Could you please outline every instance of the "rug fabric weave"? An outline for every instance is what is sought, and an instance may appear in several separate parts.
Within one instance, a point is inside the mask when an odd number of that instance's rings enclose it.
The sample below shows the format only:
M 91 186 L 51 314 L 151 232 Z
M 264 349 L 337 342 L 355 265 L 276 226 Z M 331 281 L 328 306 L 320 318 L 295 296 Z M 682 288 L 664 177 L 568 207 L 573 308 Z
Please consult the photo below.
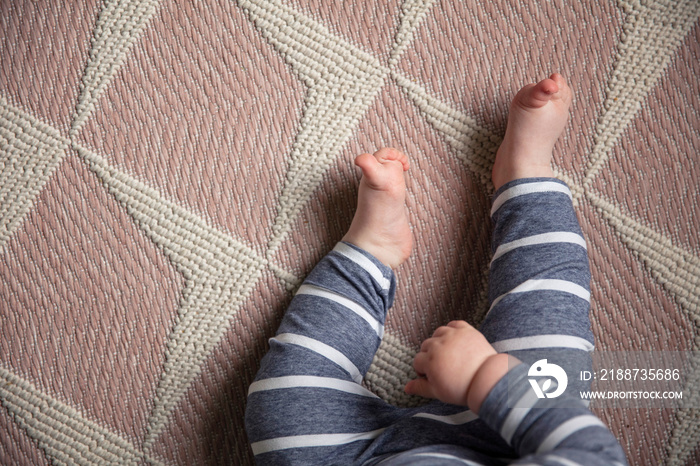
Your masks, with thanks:
M 437 1 L 427 0 L 236 0 L 80 0 L 68 2 L 0 1 L 0 460 L 0 464 L 250 464 L 252 459 L 243 424 L 247 388 L 295 290 L 317 261 L 345 234 L 354 213 L 359 176 L 353 157 L 387 145 L 405 151 L 413 164 L 407 176 L 409 217 L 416 239 L 413 255 L 398 271 L 398 292 L 383 342 L 364 383 L 384 399 L 404 407 L 422 402 L 403 393 L 419 343 L 452 318 L 478 324 L 486 313 L 490 238 L 491 166 L 505 129 L 509 101 L 521 86 L 559 72 L 568 79 L 575 93 L 571 119 L 553 154 L 556 175 L 570 185 L 592 262 L 592 325 L 598 350 L 700 350 L 700 3 L 696 0 Z M 700 409 L 606 409 L 593 405 L 593 409 L 619 438 L 632 464 L 700 464 Z M 697 374 L 686 392 L 698 402 Z

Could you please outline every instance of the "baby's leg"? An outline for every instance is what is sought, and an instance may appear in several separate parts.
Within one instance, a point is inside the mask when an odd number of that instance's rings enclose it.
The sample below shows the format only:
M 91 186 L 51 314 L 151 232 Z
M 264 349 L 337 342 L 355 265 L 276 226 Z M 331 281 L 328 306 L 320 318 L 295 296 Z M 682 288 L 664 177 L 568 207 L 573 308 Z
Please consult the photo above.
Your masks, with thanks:
M 395 290 L 395 277 L 389 265 L 397 266 L 408 257 L 413 242 L 404 207 L 405 186 L 402 173 L 409 167 L 406 157 L 398 151 L 384 149 L 373 155 L 363 154 L 356 161 L 363 171 L 356 214 L 348 234 L 312 271 L 294 297 L 275 337 L 270 340 L 270 348 L 249 391 L 246 415 L 246 431 L 258 464 L 304 464 L 334 462 L 351 465 L 392 420 L 394 409 L 360 385 L 380 343 L 386 314 L 392 303 Z
M 480 329 L 498 352 L 511 352 L 527 362 L 532 349 L 558 348 L 560 353 L 583 356 L 594 347 L 589 317 L 590 276 L 586 246 L 571 200 L 571 194 L 565 183 L 553 178 L 550 166 L 553 145 L 565 125 L 571 100 L 571 91 L 560 74 L 549 79 L 523 88 L 515 97 L 512 105 L 505 139 L 498 152 L 492 179 L 497 189 L 492 210 L 492 217 L 495 223 L 492 247 L 494 254 L 490 271 L 489 299 L 491 307 Z
M 489 296 L 491 307 L 481 329 L 497 351 L 509 353 L 526 364 L 513 370 L 499 390 L 495 389 L 481 407 L 480 415 L 517 451 L 523 464 L 548 464 L 551 457 L 558 464 L 626 464 L 622 448 L 602 422 L 581 406 L 579 392 L 588 390 L 579 376 L 580 370 L 590 370 L 593 339 L 589 321 L 590 275 L 586 245 L 573 208 L 570 191 L 564 183 L 553 178 L 548 165 L 554 140 L 567 117 L 570 93 L 562 77 L 553 74 L 552 80 L 524 88 L 516 97 L 512 106 L 506 138 L 499 152 L 493 178 L 498 187 L 491 211 L 495 222 Z M 554 364 L 565 370 L 567 377 L 562 377 Z

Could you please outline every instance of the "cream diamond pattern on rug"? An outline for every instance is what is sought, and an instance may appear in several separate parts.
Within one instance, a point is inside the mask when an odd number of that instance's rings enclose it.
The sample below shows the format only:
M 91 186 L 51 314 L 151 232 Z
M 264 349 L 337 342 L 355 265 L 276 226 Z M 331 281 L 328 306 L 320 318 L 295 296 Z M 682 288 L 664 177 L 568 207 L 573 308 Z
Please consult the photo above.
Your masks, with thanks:
M 133 464 L 146 459 L 152 464 L 158 464 L 157 460 L 148 457 L 136 447 L 118 435 L 85 418 L 73 407 L 66 405 L 37 389 L 30 383 L 0 366 L 0 400 L 14 417 L 17 423 L 27 431 L 54 462 L 61 464 L 85 464 L 126 463 Z
M 204 361 L 225 333 L 227 325 L 260 277 L 266 261 L 256 256 L 255 252 L 224 234 L 208 226 L 203 220 L 172 202 L 165 200 L 153 189 L 112 167 L 103 158 L 77 146 L 80 154 L 117 199 L 153 241 L 163 249 L 166 255 L 184 276 L 186 282 L 176 322 L 167 345 L 165 366 L 158 386 L 154 408 L 145 445 L 148 449 L 164 428 L 173 410 L 199 372 Z
M 308 200 L 332 161 L 336 158 L 361 118 L 384 84 L 388 70 L 375 58 L 338 37 L 333 36 L 326 28 L 279 2 L 260 1 L 256 2 L 240 1 L 240 6 L 248 11 L 256 26 L 284 57 L 308 88 L 301 125 L 291 154 L 287 178 L 279 203 L 279 212 L 273 228 L 274 232 L 270 242 L 268 254 L 273 254 L 279 247 L 301 208 Z M 425 5 L 419 2 L 412 3 L 403 16 L 413 19 L 411 23 L 403 28 L 400 38 L 411 39 L 411 29 L 418 25 L 416 20 L 425 9 Z M 401 46 L 397 46 L 394 53 L 398 57 Z M 414 14 L 413 9 L 420 10 Z
M 80 91 L 68 136 L 0 95 L 0 250 L 15 235 L 40 192 L 70 150 L 74 150 L 145 233 L 177 269 L 185 281 L 174 326 L 170 331 L 145 439 L 134 442 L 88 419 L 83 412 L 44 393 L 23 376 L 0 366 L 0 401 L 17 422 L 53 462 L 86 464 L 160 462 L 153 449 L 170 424 L 188 389 L 193 385 L 265 273 L 271 272 L 291 291 L 302 279 L 275 261 L 302 210 L 307 204 L 388 82 L 399 85 L 423 117 L 452 148 L 450 156 L 458 158 L 490 192 L 490 168 L 501 138 L 455 104 L 433 95 L 426 84 L 418 82 L 399 71 L 398 65 L 432 10 L 445 6 L 430 0 L 405 0 L 397 6 L 398 25 L 387 63 L 330 30 L 321 23 L 278 0 L 237 0 L 237 5 L 306 87 L 303 110 L 291 152 L 285 155 L 287 167 L 271 235 L 253 247 L 211 225 L 209 221 L 113 163 L 106 156 L 80 144 L 77 137 L 133 51 L 165 2 L 154 0 L 106 0 L 95 22 L 88 59 L 79 86 Z M 618 144 L 700 16 L 700 4 L 696 0 L 618 1 L 624 20 L 612 70 L 605 87 L 605 101 L 592 137 L 593 145 L 582 183 L 576 183 L 561 169 L 556 173 L 570 185 L 579 205 L 588 202 L 686 315 L 696 331 L 692 349 L 700 350 L 700 259 L 695 251 L 685 250 L 596 191 L 593 182 L 605 170 L 612 150 Z M 398 390 L 412 375 L 411 362 L 416 349 L 389 329 L 367 377 L 367 384 L 388 401 L 398 404 L 414 404 Z M 668 443 L 668 464 L 684 464 L 698 447 L 688 442 L 700 433 L 698 408 L 676 414 Z M 239 460 L 250 460 L 249 452 Z
M 596 131 L 596 143 L 592 153 L 584 184 L 588 185 L 599 172 L 609 155 L 611 149 L 639 110 L 642 103 L 665 69 L 683 39 L 697 20 L 700 13 L 700 6 L 695 0 L 647 2 L 631 2 L 622 0 L 618 2 L 627 15 L 617 53 L 615 68 L 607 88 L 604 113 L 600 117 Z
M 46 183 L 51 175 L 66 155 L 69 143 L 58 131 L 8 103 L 6 99 L 0 96 L 0 145 L 3 155 L 0 168 L 0 249 L 1 251 L 31 208 L 37 195 Z
M 97 21 L 90 51 L 90 54 L 81 85 L 81 92 L 71 130 L 71 135 L 76 135 L 84 124 L 90 117 L 98 100 L 110 84 L 115 75 L 125 62 L 133 46 L 146 28 L 149 21 L 155 13 L 159 4 L 159 0 L 106 0 Z

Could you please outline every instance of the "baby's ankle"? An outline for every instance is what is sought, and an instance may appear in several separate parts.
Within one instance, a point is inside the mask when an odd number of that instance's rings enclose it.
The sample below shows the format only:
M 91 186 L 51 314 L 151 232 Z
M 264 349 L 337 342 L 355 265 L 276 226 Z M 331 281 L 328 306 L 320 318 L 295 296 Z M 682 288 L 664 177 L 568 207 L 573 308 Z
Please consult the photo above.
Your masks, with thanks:
M 529 178 L 549 178 L 554 177 L 554 173 L 550 163 L 533 163 L 528 161 L 535 160 L 551 160 L 551 155 L 545 155 L 533 156 L 530 154 L 524 154 L 518 153 L 518 149 L 514 149 L 509 147 L 505 147 L 505 143 L 498 149 L 497 161 L 494 165 L 492 172 L 492 181 L 496 190 L 507 183 L 518 179 Z

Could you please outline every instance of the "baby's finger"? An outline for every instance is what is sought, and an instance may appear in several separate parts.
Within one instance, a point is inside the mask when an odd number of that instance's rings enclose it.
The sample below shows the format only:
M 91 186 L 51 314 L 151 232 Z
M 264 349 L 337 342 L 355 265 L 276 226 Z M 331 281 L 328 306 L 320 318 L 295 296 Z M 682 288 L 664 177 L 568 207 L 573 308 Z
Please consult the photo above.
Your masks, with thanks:
M 424 378 L 420 378 L 409 381 L 406 385 L 404 389 L 405 392 L 410 395 L 416 395 L 421 396 L 427 398 L 436 398 L 433 392 L 432 387 L 428 380 Z
M 463 320 L 453 320 L 447 324 L 448 327 L 457 328 L 466 328 L 471 327 L 471 325 L 465 321 Z
M 450 327 L 449 329 L 448 326 L 442 326 L 437 328 L 434 332 L 432 336 L 432 338 L 438 338 L 447 333 L 450 331 Z
M 414 358 L 413 365 L 414 369 L 418 375 L 425 375 L 429 365 L 429 357 L 427 353 L 423 352 L 418 352 Z
M 423 341 L 420 348 L 420 352 L 425 352 L 423 353 L 429 352 L 430 348 L 435 342 L 434 337 L 432 337 Z

